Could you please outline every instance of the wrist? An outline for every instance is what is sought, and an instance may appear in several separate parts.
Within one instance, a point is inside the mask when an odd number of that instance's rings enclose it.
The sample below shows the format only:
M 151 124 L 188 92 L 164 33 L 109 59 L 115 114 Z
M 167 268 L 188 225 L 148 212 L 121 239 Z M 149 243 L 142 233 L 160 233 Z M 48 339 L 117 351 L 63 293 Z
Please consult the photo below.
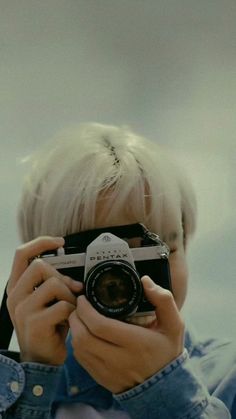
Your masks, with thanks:
M 148 405 L 148 413 L 150 417 L 172 417 L 178 411 L 179 417 L 185 417 L 186 412 L 194 411 L 194 414 L 201 412 L 206 408 L 209 400 L 209 394 L 205 387 L 194 373 L 190 364 L 187 349 L 177 358 L 160 371 L 141 384 L 125 392 L 119 394 L 113 395 L 114 399 L 124 408 L 129 412 L 131 412 L 134 419 L 147 416 L 146 410 Z
M 23 363 L 32 363 L 45 365 L 58 367 L 64 364 L 66 357 L 66 348 L 63 352 L 63 354 L 58 354 L 55 350 L 52 354 L 50 353 L 41 353 L 25 351 L 21 350 L 20 355 L 20 361 Z

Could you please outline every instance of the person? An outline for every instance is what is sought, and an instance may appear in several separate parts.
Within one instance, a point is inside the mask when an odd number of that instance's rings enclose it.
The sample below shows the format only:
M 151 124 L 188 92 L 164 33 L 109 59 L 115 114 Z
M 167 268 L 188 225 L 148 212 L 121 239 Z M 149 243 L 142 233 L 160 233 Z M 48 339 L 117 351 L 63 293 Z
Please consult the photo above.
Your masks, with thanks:
M 236 418 L 236 355 L 234 342 L 220 341 L 211 338 L 199 341 L 190 328 L 186 327 L 181 312 L 187 293 L 188 272 L 186 256 L 189 241 L 195 230 L 196 222 L 196 200 L 189 181 L 173 159 L 162 147 L 135 134 L 129 128 L 89 123 L 72 130 L 66 131 L 29 160 L 30 168 L 24 184 L 18 219 L 20 234 L 23 243 L 16 251 L 8 284 L 8 296 L 7 305 L 17 336 L 20 352 L 19 360 L 13 359 L 11 352 L 2 352 L 0 360 L 0 412 L 3 418 L 39 418 L 128 419 L 208 418 L 221 419 Z M 85 296 L 83 283 L 57 269 L 45 259 L 37 256 L 64 246 L 66 238 L 73 234 L 96 229 L 120 226 L 129 226 L 139 222 L 168 245 L 171 282 L 171 291 L 159 285 L 159 278 L 142 275 L 141 282 L 146 298 L 153 306 L 153 312 L 147 316 L 132 315 L 130 319 L 122 320 L 105 316 L 95 309 Z M 135 248 L 135 239 L 128 245 Z

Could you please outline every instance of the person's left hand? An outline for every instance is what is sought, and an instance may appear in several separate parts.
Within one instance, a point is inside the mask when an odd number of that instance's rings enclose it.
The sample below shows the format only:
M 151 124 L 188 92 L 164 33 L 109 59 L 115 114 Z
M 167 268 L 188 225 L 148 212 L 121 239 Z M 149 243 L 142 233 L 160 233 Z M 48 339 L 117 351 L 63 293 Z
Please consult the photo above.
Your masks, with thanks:
M 78 297 L 77 308 L 69 317 L 69 321 L 72 337 L 72 344 L 75 357 L 94 379 L 98 383 L 113 393 L 120 393 L 141 383 L 164 367 L 182 353 L 183 345 L 184 325 L 171 292 L 162 288 L 154 283 L 149 277 L 144 277 L 142 280 L 146 296 L 151 303 L 156 307 L 156 318 L 150 326 L 146 328 L 105 317 L 94 309 L 84 296 Z

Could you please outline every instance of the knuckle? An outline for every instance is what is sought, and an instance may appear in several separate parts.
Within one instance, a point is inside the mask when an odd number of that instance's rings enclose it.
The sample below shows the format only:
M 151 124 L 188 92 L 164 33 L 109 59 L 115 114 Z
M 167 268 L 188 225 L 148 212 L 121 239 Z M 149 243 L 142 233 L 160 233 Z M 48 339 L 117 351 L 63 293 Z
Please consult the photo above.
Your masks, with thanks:
M 8 297 L 6 301 L 7 308 L 10 314 L 12 314 L 12 313 L 14 310 L 15 305 L 14 298 L 12 294 L 12 292 Z
M 56 271 L 57 278 L 58 277 L 61 281 L 61 282 L 67 286 L 67 287 L 71 287 L 72 282 L 72 278 L 67 275 L 64 275 L 62 274 L 58 271 Z
M 62 300 L 58 302 L 58 304 L 60 308 L 61 313 L 67 317 L 70 315 L 74 308 L 71 304 L 64 300 Z
M 7 296 L 9 296 L 11 294 L 12 290 L 13 286 L 12 288 L 11 280 L 9 280 L 7 285 L 6 290 Z
M 58 306 L 59 305 L 61 310 L 66 311 L 68 310 L 68 307 L 69 303 L 64 300 L 62 300 L 58 302 Z
M 23 256 L 25 253 L 25 245 L 21 245 L 17 247 L 15 253 L 15 258 L 19 258 Z
M 15 310 L 18 304 L 20 304 L 20 302 L 17 302 L 17 297 L 13 289 L 8 296 L 6 301 L 6 305 L 10 315 L 15 313 Z
M 55 289 L 62 285 L 60 280 L 56 277 L 54 276 L 50 276 L 52 277 L 48 278 L 47 283 L 49 284 L 47 285 L 53 288 L 54 289 L 55 287 Z
M 6 299 L 7 304 L 13 300 L 14 298 L 15 292 L 15 288 L 14 288 L 8 283 L 7 287 L 6 291 L 7 289 L 7 301 Z
M 29 258 L 30 251 L 29 247 L 29 243 L 25 243 L 20 245 L 16 248 L 14 257 L 14 261 L 23 260 L 28 260 Z
M 33 260 L 30 265 L 31 265 L 31 269 L 36 271 L 42 274 L 45 272 L 46 267 L 45 263 L 42 259 L 38 258 L 37 258 L 33 259 Z
M 162 292 L 161 296 L 163 301 L 168 302 L 174 301 L 172 300 L 174 299 L 172 294 L 171 291 L 164 289 Z

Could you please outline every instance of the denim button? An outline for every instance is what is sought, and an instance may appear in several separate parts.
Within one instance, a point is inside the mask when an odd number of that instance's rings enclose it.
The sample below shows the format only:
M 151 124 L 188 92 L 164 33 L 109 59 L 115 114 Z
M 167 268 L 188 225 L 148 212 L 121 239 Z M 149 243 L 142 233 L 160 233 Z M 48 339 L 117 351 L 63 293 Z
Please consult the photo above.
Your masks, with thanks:
M 42 396 L 43 392 L 44 391 L 42 386 L 40 385 L 36 385 L 34 386 L 32 391 L 34 395 L 38 397 Z
M 16 381 L 12 381 L 10 384 L 10 388 L 13 393 L 15 393 L 19 392 L 19 383 Z
M 74 395 L 78 394 L 80 390 L 79 391 L 79 387 L 75 385 L 76 386 L 71 386 L 70 389 L 70 395 Z

